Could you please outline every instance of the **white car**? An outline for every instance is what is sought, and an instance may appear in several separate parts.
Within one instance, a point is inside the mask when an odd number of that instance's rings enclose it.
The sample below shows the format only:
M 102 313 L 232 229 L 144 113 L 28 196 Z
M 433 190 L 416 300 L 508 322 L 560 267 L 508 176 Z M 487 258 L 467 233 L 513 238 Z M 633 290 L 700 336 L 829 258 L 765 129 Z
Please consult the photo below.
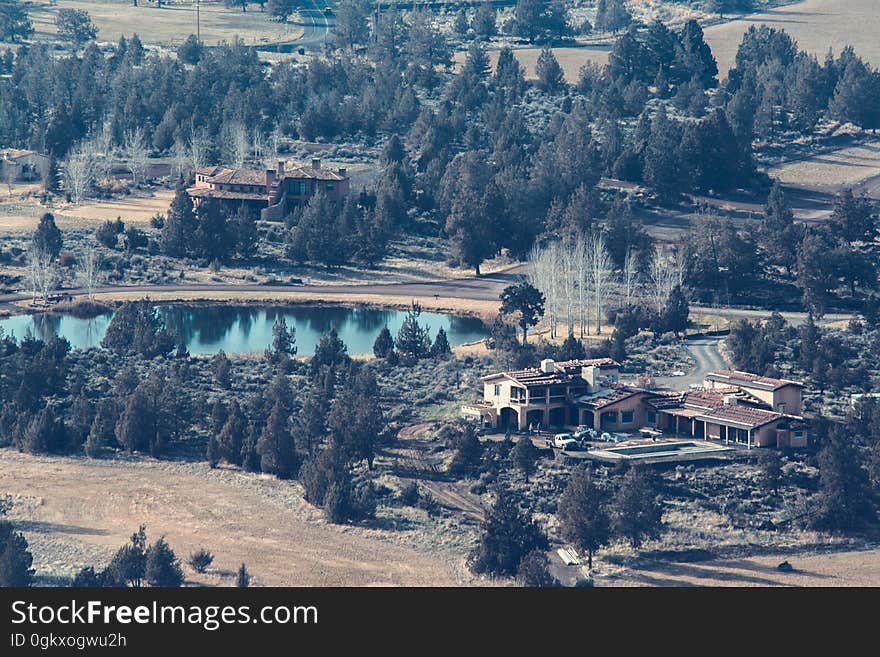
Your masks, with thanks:
M 563 450 L 574 450 L 578 449 L 579 445 L 578 441 L 574 439 L 572 435 L 568 433 L 560 433 L 562 434 L 557 434 L 553 437 L 552 441 L 548 440 L 549 446 Z

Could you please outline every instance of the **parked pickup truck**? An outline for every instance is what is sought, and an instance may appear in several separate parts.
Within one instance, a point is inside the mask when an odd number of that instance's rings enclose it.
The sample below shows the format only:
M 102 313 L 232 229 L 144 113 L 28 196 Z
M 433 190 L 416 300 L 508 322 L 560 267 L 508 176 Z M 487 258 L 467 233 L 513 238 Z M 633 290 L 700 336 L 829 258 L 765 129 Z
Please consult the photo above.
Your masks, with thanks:
M 566 450 L 577 450 L 580 446 L 578 441 L 574 439 L 572 435 L 568 433 L 561 433 L 556 435 L 551 439 L 548 438 L 546 442 L 548 447 Z

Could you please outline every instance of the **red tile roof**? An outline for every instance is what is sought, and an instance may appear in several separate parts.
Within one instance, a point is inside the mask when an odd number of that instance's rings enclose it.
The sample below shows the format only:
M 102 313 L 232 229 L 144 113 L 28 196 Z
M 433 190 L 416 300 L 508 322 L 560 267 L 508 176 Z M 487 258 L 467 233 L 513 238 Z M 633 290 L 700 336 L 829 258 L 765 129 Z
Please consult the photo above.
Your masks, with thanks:
M 755 428 L 787 416 L 777 412 L 750 404 L 739 403 L 745 397 L 738 388 L 729 387 L 721 389 L 698 389 L 677 393 L 666 393 L 650 402 L 655 409 L 662 411 L 673 411 L 681 409 L 690 409 L 695 412 L 686 414 L 701 420 L 719 422 L 725 424 L 735 424 Z M 725 405 L 725 398 L 736 397 L 736 403 Z
M 720 370 L 706 375 L 706 379 L 712 381 L 730 383 L 734 385 L 752 385 L 759 388 L 776 389 L 789 385 L 804 386 L 801 382 L 790 380 L 760 376 L 755 374 L 741 371 L 731 370 Z
M 285 169 L 282 177 L 286 179 L 312 179 L 334 181 L 339 181 L 346 180 L 347 177 L 328 169 L 320 168 L 315 168 L 308 166 L 302 166 L 291 169 Z
M 648 393 L 644 389 L 623 385 L 616 384 L 594 395 L 586 395 L 576 400 L 577 404 L 598 410 L 632 397 L 641 393 Z
M 228 200 L 247 200 L 268 202 L 267 195 L 263 193 L 237 192 L 213 189 L 206 187 L 193 187 L 187 189 L 188 194 L 193 197 L 206 198 L 214 198 Z
M 226 169 L 218 173 L 210 176 L 210 182 L 214 183 L 225 184 L 256 185 L 265 187 L 266 181 L 266 173 L 260 171 L 241 169 L 234 170 Z

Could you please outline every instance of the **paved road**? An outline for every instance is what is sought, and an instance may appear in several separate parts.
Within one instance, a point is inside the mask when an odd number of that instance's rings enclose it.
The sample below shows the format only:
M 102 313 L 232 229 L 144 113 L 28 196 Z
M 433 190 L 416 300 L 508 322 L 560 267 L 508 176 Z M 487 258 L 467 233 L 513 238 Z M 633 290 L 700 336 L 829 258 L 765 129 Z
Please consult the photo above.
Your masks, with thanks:
M 734 319 L 768 319 L 772 314 L 773 310 L 759 309 L 723 308 L 694 304 L 690 304 L 691 312 L 698 311 L 713 312 L 725 318 Z M 806 320 L 807 312 L 783 311 L 779 313 L 791 326 L 798 326 Z M 857 315 L 850 313 L 830 313 L 823 315 L 821 323 L 829 323 L 849 320 Z
M 682 389 L 692 384 L 701 384 L 707 373 L 723 369 L 728 369 L 728 365 L 722 357 L 719 347 L 723 337 L 701 337 L 684 340 L 683 348 L 696 362 L 694 369 L 685 376 L 675 377 L 656 377 L 655 382 L 658 387 L 665 388 Z
M 101 286 L 95 289 L 95 293 L 137 293 L 146 296 L 156 293 L 228 292 L 233 293 L 251 292 L 302 293 L 313 294 L 380 295 L 400 297 L 423 297 L 452 298 L 483 301 L 496 301 L 504 288 L 517 280 L 526 265 L 518 265 L 502 272 L 484 275 L 479 278 L 474 277 L 412 283 L 359 284 L 341 285 L 298 285 L 212 284 Z M 30 293 L 0 294 L 0 304 L 30 299 Z M 79 288 L 62 291 L 74 297 L 86 295 L 86 289 Z

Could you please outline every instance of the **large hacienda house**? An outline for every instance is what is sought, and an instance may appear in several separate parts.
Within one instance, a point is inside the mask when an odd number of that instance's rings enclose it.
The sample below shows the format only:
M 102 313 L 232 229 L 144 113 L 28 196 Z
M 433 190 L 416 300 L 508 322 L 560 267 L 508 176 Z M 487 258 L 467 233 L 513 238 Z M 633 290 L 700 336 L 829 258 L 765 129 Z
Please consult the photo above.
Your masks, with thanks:
M 676 436 L 721 440 L 752 446 L 802 447 L 806 445 L 806 429 L 802 416 L 802 383 L 759 376 L 744 372 L 725 370 L 707 374 L 701 386 L 683 391 L 656 391 L 624 384 L 619 381 L 619 365 L 610 358 L 558 362 L 543 360 L 538 368 L 498 373 L 483 377 L 483 403 L 462 406 L 462 414 L 486 426 L 501 430 L 522 430 L 538 428 L 561 428 L 584 424 L 598 431 L 634 432 L 644 428 L 651 428 Z
M 276 168 L 263 171 L 243 169 L 232 169 L 220 166 L 202 167 L 195 172 L 195 185 L 186 190 L 196 204 L 206 198 L 213 198 L 235 210 L 242 205 L 259 212 L 262 220 L 281 220 L 296 206 L 301 204 L 319 191 L 335 201 L 344 199 L 349 191 L 349 179 L 345 168 L 334 171 L 322 167 L 320 160 L 314 158 L 310 166 L 298 166 L 288 167 L 284 161 L 279 161 Z

